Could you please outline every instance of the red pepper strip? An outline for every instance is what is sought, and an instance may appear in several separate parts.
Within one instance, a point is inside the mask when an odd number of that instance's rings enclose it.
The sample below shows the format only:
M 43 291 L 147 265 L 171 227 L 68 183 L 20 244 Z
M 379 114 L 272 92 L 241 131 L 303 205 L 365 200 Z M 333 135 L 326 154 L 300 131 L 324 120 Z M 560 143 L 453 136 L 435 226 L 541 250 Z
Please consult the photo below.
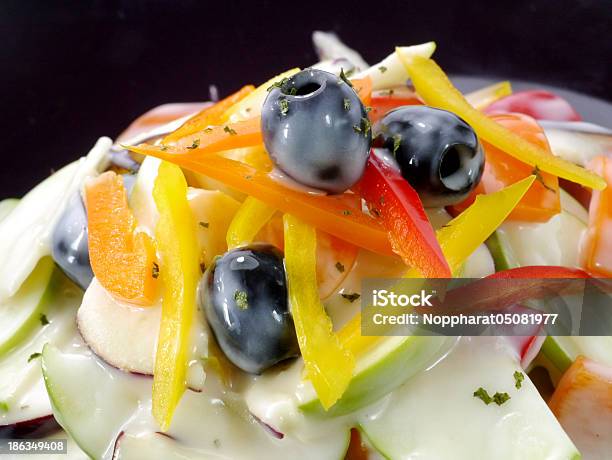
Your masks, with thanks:
M 138 152 L 157 157 L 224 183 L 230 187 L 254 197 L 283 212 L 292 214 L 307 223 L 328 233 L 362 248 L 385 255 L 394 255 L 385 230 L 379 223 L 362 212 L 360 196 L 350 193 L 339 195 L 313 195 L 289 188 L 276 181 L 266 173 L 258 170 L 246 164 L 215 155 L 206 155 L 198 156 L 173 154 L 157 149 L 142 149 L 138 147 Z
M 372 153 L 369 158 L 365 173 L 360 184 L 360 192 L 367 203 L 371 213 L 379 218 L 387 230 L 389 239 L 395 252 L 400 255 L 406 264 L 420 271 L 424 277 L 433 278 L 442 278 L 451 277 L 451 272 L 417 193 L 400 174 Z
M 218 121 L 227 109 L 243 99 L 256 88 L 252 85 L 246 85 L 238 91 L 211 106 L 205 108 L 197 114 L 190 118 L 176 130 L 165 137 L 161 143 L 167 144 L 203 130 L 209 126 L 218 124 Z
M 259 116 L 248 120 L 226 125 L 210 127 L 179 139 L 175 145 L 169 146 L 163 144 L 159 145 L 141 144 L 137 146 L 124 146 L 131 151 L 145 155 L 152 155 L 164 158 L 160 155 L 156 155 L 155 152 L 165 155 L 169 154 L 175 157 L 179 157 L 195 159 L 205 159 L 212 153 L 230 149 L 254 146 L 263 143 Z M 180 160 L 176 159 L 170 161 L 180 165 Z

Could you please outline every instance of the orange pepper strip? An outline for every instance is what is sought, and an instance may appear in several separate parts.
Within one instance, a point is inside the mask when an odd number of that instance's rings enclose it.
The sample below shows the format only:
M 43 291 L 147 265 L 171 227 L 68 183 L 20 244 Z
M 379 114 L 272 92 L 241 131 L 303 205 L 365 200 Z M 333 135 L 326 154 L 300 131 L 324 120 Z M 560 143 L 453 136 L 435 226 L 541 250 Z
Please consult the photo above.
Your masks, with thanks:
M 154 243 L 151 237 L 141 232 L 135 233 L 136 221 L 128 206 L 127 194 L 121 177 L 109 171 L 87 182 L 85 186 L 85 200 L 88 217 L 88 238 L 90 261 L 95 276 L 105 289 L 118 299 L 142 306 L 151 305 L 156 296 L 157 288 L 156 261 Z
M 169 144 L 189 135 L 194 134 L 205 129 L 211 125 L 215 125 L 226 110 L 238 102 L 243 99 L 256 88 L 252 85 L 246 85 L 238 91 L 213 105 L 207 107 L 189 119 L 175 131 L 169 134 L 162 140 L 162 144 Z
M 214 155 L 205 155 L 199 158 L 191 155 L 177 155 L 154 148 L 137 148 L 138 153 L 151 155 L 176 164 L 186 169 L 202 174 L 219 181 L 241 192 L 252 196 L 283 212 L 291 213 L 311 225 L 357 246 L 386 255 L 394 255 L 385 229 L 373 219 L 362 212 L 359 196 L 349 193 L 338 195 L 313 195 L 289 188 L 276 181 L 266 173 L 240 162 Z
M 163 155 L 170 154 L 174 156 L 180 156 L 193 159 L 205 159 L 212 153 L 232 149 L 255 146 L 263 142 L 260 126 L 260 118 L 256 117 L 248 120 L 221 126 L 212 126 L 182 138 L 173 145 L 169 146 L 163 144 L 159 145 L 141 144 L 137 146 L 124 146 L 131 151 L 145 155 L 153 155 L 164 159 Z M 168 160 L 175 163 L 175 160 Z
M 536 172 L 533 167 L 514 158 L 490 144 L 483 142 L 486 159 L 483 175 L 480 182 L 467 199 L 451 208 L 454 215 L 458 214 L 471 205 L 479 194 L 490 194 L 498 191 Z M 561 211 L 558 177 L 547 173 L 537 171 L 537 179 L 508 217 L 509 220 L 540 222 L 545 222 Z M 528 141 L 548 152 L 552 156 L 544 132 L 534 119 L 526 115 L 513 113 L 509 114 L 491 115 L 493 120 Z
M 353 86 L 353 88 L 361 100 L 364 105 L 368 106 L 371 104 L 372 92 L 372 81 L 370 77 L 366 77 L 361 79 L 354 79 L 350 81 Z

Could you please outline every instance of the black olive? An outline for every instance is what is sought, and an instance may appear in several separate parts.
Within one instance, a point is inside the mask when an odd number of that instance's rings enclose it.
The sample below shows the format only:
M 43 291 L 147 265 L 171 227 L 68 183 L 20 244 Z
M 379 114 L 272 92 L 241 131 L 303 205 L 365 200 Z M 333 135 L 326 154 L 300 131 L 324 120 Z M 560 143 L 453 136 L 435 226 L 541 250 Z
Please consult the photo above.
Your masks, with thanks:
M 456 204 L 464 200 L 480 181 L 484 167 L 484 153 L 474 130 L 462 119 L 450 112 L 425 106 L 405 106 L 392 111 L 385 115 L 375 127 L 377 137 L 375 144 L 384 147 L 393 153 L 400 167 L 403 176 L 417 191 L 424 205 L 430 207 Z
M 207 269 L 202 278 L 199 288 L 199 301 L 220 347 L 231 362 L 246 372 L 258 374 L 281 361 L 299 355 L 299 350 L 293 321 L 288 304 L 287 288 L 282 253 L 273 246 L 265 244 L 254 244 L 247 247 L 231 250 L 215 260 Z
M 365 168 L 371 144 L 371 129 L 365 108 L 353 88 L 342 78 L 322 70 L 306 69 L 284 80 L 270 90 L 262 108 L 262 131 L 265 145 L 276 166 L 294 180 L 305 185 L 333 193 L 340 193 L 348 189 L 360 179 Z

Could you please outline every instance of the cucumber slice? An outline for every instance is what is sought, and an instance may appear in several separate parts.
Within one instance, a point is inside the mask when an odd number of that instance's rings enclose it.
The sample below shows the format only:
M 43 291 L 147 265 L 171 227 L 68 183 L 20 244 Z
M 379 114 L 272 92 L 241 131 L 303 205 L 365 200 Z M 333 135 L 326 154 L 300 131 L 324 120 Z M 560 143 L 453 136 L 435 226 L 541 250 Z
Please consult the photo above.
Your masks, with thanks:
M 503 460 L 517 459 L 526 460 L 566 460 L 580 458 L 579 453 L 526 375 L 520 389 L 515 388 L 514 372 L 522 372 L 519 362 L 502 337 L 464 337 L 447 356 L 432 368 L 414 377 L 395 392 L 382 412 L 361 421 L 360 427 L 372 444 L 381 454 L 390 459 L 418 458 L 424 460 L 472 460 L 477 458 Z M 511 398 L 500 406 L 493 403 L 488 405 L 472 395 L 481 386 L 492 395 L 496 392 L 507 392 Z

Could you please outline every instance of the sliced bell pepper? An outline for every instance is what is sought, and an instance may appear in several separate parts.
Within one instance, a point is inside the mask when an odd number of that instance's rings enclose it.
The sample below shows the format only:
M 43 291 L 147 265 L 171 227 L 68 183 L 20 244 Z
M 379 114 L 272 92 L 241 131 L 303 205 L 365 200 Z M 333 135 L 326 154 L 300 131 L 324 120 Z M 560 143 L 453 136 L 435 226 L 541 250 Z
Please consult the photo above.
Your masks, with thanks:
M 485 87 L 467 94 L 464 96 L 468 103 L 478 110 L 483 110 L 496 101 L 512 94 L 512 89 L 509 81 L 503 81 Z
M 422 101 L 418 97 L 415 92 L 407 87 L 394 88 L 394 89 L 379 91 L 372 93 L 370 105 L 372 110 L 368 114 L 371 123 L 375 123 L 383 117 L 390 111 L 402 106 L 411 105 L 422 105 Z
M 522 180 L 511 186 L 490 195 L 480 195 L 472 205 L 445 226 L 436 232 L 438 242 L 454 276 L 459 272 L 464 262 L 501 224 L 527 191 L 536 178 L 532 176 Z M 342 344 L 356 355 L 371 347 L 380 338 L 361 335 L 361 319 L 359 313 L 338 332 Z M 410 269 L 405 276 L 413 278 L 421 276 L 416 269 Z
M 164 293 L 162 303 L 162 310 L 155 363 L 153 386 L 153 416 L 164 432 L 169 427 L 176 407 L 186 387 L 186 374 L 188 363 L 188 352 L 193 320 L 196 309 L 196 290 L 200 275 L 198 247 L 196 233 L 196 223 L 187 199 L 187 184 L 180 167 L 164 162 L 160 166 L 153 192 L 154 199 L 159 212 L 159 219 L 156 229 L 157 246 L 161 259 L 159 274 L 164 285 Z
M 254 197 L 283 212 L 290 212 L 311 225 L 357 246 L 379 253 L 389 255 L 393 254 L 385 229 L 373 219 L 362 212 L 360 199 L 356 194 L 348 193 L 340 195 L 313 195 L 286 187 L 267 174 L 243 163 L 210 154 L 203 159 L 196 159 L 183 155 L 176 155 L 155 149 L 143 149 L 144 154 L 155 156 L 224 183 L 230 187 Z
M 261 201 L 249 195 L 242 204 L 238 211 L 235 215 L 227 231 L 227 242 L 228 250 L 251 243 L 257 234 L 272 217 L 276 211 L 276 209 Z
M 370 106 L 371 102 L 372 92 L 372 81 L 370 77 L 365 77 L 360 79 L 351 79 L 350 81 L 353 86 L 353 88 L 365 106 Z
M 477 195 L 493 193 L 521 179 L 534 174 L 534 168 L 514 158 L 490 144 L 483 142 L 486 160 L 482 179 L 466 200 L 450 208 L 455 215 L 473 203 Z M 547 221 L 561 210 L 558 177 L 547 173 L 536 171 L 536 180 L 507 218 L 513 220 L 539 222 Z M 552 156 L 543 130 L 534 119 L 526 115 L 518 114 L 501 114 L 490 117 L 496 122 L 523 138 L 547 151 Z
M 606 185 L 604 180 L 599 176 L 581 167 L 551 155 L 543 149 L 513 133 L 489 118 L 484 114 L 470 105 L 463 96 L 452 84 L 444 72 L 433 60 L 417 56 L 405 56 L 398 48 L 397 53 L 404 64 L 418 93 L 428 105 L 450 111 L 458 115 L 473 127 L 479 137 L 519 160 L 543 171 L 595 189 L 603 189 Z
M 437 231 L 437 238 L 452 272 L 456 275 L 465 261 L 503 222 L 529 189 L 535 180 L 535 176 L 529 176 L 497 192 L 487 195 L 478 195 L 473 204 L 443 227 Z
M 102 286 L 116 298 L 142 306 L 151 305 L 156 296 L 158 281 L 155 274 L 156 260 L 154 241 L 145 233 L 136 231 L 136 221 L 128 206 L 127 195 L 122 178 L 110 170 L 86 182 L 85 187 L 85 201 L 88 218 L 88 241 L 90 260 L 93 272 Z
M 135 146 L 123 146 L 133 152 L 145 155 L 153 155 L 157 152 L 189 158 L 204 159 L 212 153 L 232 149 L 254 146 L 263 143 L 260 124 L 260 118 L 254 118 L 232 124 L 213 126 L 181 138 L 172 145 L 159 144 L 161 145 L 142 144 Z
M 602 191 L 593 191 L 589 208 L 589 219 L 588 226 L 581 252 L 581 264 L 590 272 L 606 277 L 612 277 L 612 158 L 603 156 L 594 158 L 589 164 L 589 168 L 600 174 L 607 180 L 608 188 Z
M 332 323 L 321 302 L 318 293 L 315 269 L 316 265 L 316 234 L 315 229 L 286 213 L 284 219 L 285 263 L 288 285 L 288 293 L 300 349 L 304 360 L 307 378 L 311 381 L 324 409 L 328 409 L 342 396 L 352 377 L 355 364 L 354 356 L 342 346 L 337 336 L 333 331 Z
M 224 112 L 251 93 L 256 88 L 252 85 L 246 85 L 238 91 L 218 102 L 210 106 L 205 108 L 197 114 L 190 118 L 176 130 L 168 135 L 162 140 L 162 144 L 167 145 L 189 135 L 205 130 L 209 126 L 218 124 Z
M 425 277 L 438 278 L 450 277 L 451 273 L 427 216 L 417 193 L 399 173 L 372 153 L 369 158 L 365 172 L 359 186 L 361 194 L 370 209 L 370 213 L 378 218 L 386 229 L 394 251 L 401 256 L 407 265 L 416 269 Z

